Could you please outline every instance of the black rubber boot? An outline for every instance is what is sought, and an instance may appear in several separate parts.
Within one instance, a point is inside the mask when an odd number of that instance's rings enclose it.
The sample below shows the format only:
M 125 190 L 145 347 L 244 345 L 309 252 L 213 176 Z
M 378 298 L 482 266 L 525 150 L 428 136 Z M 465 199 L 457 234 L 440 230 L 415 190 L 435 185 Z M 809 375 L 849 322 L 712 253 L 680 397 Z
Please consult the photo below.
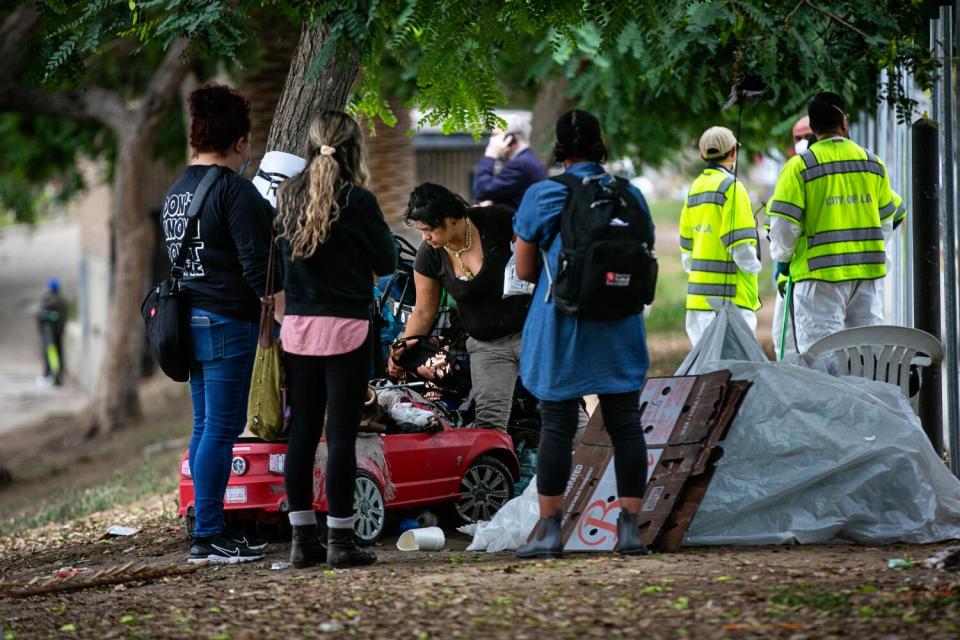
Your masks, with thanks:
M 309 567 L 325 562 L 327 558 L 327 549 L 321 537 L 317 525 L 292 526 L 292 539 L 290 551 L 290 563 L 297 568 Z
M 559 509 L 554 515 L 539 520 L 534 529 L 531 541 L 519 546 L 516 552 L 517 558 L 528 559 L 538 559 L 561 558 L 563 549 L 562 528 L 562 514 Z
M 376 562 L 376 555 L 372 552 L 358 546 L 353 528 L 330 528 L 328 531 L 327 563 L 331 566 L 339 567 L 360 566 L 370 565 Z
M 649 553 L 642 541 L 637 521 L 638 514 L 631 513 L 625 510 L 621 510 L 617 521 L 618 539 L 617 549 L 621 555 L 646 555 Z

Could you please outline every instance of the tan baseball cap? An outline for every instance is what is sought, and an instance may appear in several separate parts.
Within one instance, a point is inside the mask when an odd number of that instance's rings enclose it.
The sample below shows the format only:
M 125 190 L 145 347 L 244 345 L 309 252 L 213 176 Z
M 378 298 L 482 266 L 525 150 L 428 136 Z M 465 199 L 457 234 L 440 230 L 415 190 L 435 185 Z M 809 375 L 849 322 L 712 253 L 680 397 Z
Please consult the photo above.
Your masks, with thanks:
M 724 157 L 737 145 L 737 141 L 732 131 L 724 127 L 718 126 L 713 126 L 706 130 L 701 136 L 699 142 L 699 149 L 702 157 L 709 160 L 716 160 Z

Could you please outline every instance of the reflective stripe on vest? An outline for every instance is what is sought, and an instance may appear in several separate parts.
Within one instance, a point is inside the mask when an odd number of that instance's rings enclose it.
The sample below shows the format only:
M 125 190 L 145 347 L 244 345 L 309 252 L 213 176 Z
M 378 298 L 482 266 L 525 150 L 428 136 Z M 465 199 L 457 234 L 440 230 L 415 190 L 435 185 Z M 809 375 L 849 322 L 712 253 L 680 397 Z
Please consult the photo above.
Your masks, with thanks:
M 716 297 L 725 297 L 732 298 L 736 296 L 736 285 L 723 285 L 690 283 L 687 290 L 688 294 Z
M 727 247 L 739 241 L 746 239 L 753 239 L 759 242 L 759 237 L 755 228 L 749 229 L 741 229 L 732 231 L 722 236 L 721 240 L 726 247 Z
M 681 236 L 680 239 L 680 248 L 689 251 L 693 251 L 693 238 L 688 238 Z
M 807 169 L 801 172 L 801 176 L 805 182 L 828 175 L 846 173 L 869 172 L 880 176 L 884 175 L 883 169 L 875 155 L 866 149 L 867 160 L 853 160 L 837 161 L 821 164 L 811 150 L 807 149 L 800 154 Z
M 892 215 L 897 211 L 896 206 L 892 199 L 889 204 L 879 209 L 880 220 L 884 220 Z
M 861 253 L 834 254 L 813 258 L 807 260 L 808 269 L 811 271 L 833 267 L 853 266 L 879 264 L 885 264 L 886 256 L 885 252 L 865 252 Z
M 688 195 L 686 203 L 688 208 L 704 204 L 716 204 L 722 206 L 726 203 L 727 199 L 725 194 L 734 181 L 733 176 L 727 176 L 720 184 L 716 191 L 699 193 L 694 195 Z
M 687 206 L 688 208 L 704 204 L 713 204 L 722 205 L 726 203 L 726 198 L 722 193 L 714 192 L 707 192 L 688 196 L 687 201 Z
M 788 217 L 798 222 L 798 223 L 802 220 L 804 209 L 790 203 L 782 201 L 774 200 L 769 204 L 769 211 L 772 213 L 778 213 Z
M 868 228 L 864 229 L 853 229 L 822 232 L 810 237 L 808 241 L 808 247 L 812 247 L 832 243 L 852 241 L 877 240 L 883 240 L 883 234 L 881 229 L 877 228 Z
M 736 263 L 731 261 L 698 259 L 694 259 L 691 263 L 691 271 L 699 271 L 712 273 L 729 274 L 735 274 L 737 271 Z
M 879 163 L 861 160 L 845 160 L 821 164 L 805 170 L 800 174 L 805 183 L 829 175 L 848 173 L 870 173 L 881 176 L 884 175 L 883 169 Z

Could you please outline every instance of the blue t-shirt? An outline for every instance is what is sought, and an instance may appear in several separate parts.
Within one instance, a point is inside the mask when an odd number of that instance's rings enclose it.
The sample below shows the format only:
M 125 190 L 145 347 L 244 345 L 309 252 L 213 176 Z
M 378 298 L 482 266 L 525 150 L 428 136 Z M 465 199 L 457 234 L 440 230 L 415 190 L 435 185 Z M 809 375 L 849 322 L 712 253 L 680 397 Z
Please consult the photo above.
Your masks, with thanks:
M 538 399 L 552 401 L 567 400 L 589 394 L 610 394 L 630 392 L 641 388 L 649 366 L 643 317 L 639 314 L 612 321 L 583 320 L 557 312 L 553 300 L 546 300 L 549 284 L 546 269 L 542 268 L 523 330 L 520 363 L 520 375 L 523 383 Z M 546 251 L 551 273 L 556 274 L 561 244 L 559 231 L 560 217 L 567 195 L 567 187 L 553 180 L 544 180 L 531 186 L 526 193 L 514 218 L 514 230 L 523 241 L 537 244 Z M 584 162 L 571 165 L 565 172 L 580 177 L 605 173 L 598 163 Z M 644 198 L 639 190 L 631 186 L 631 191 L 647 214 L 652 234 L 653 224 Z M 600 180 L 606 184 L 614 178 L 608 175 Z

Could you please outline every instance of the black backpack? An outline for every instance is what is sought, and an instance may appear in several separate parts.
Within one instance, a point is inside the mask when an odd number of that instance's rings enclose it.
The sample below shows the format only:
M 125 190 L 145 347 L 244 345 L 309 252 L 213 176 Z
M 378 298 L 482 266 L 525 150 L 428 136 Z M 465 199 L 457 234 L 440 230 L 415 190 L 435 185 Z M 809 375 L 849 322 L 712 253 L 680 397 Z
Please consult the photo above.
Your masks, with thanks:
M 587 320 L 615 320 L 639 313 L 654 300 L 658 266 L 653 249 L 654 241 L 647 215 L 629 189 L 626 179 L 618 178 L 606 186 L 594 177 L 582 179 L 570 174 L 562 174 L 552 179 L 568 187 L 568 195 L 561 215 L 560 234 L 562 245 L 552 287 L 556 308 L 563 313 Z

